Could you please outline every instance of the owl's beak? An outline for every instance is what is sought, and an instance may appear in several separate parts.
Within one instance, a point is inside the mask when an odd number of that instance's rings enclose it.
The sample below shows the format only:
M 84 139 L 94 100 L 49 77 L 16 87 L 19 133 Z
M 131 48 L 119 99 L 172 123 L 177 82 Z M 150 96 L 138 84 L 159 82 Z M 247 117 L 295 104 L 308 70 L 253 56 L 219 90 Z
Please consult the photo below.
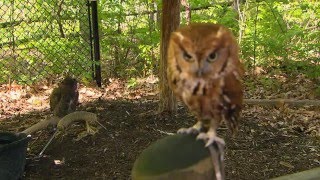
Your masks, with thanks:
M 203 73 L 202 69 L 199 69 L 197 72 L 197 76 L 200 77 L 204 74 Z

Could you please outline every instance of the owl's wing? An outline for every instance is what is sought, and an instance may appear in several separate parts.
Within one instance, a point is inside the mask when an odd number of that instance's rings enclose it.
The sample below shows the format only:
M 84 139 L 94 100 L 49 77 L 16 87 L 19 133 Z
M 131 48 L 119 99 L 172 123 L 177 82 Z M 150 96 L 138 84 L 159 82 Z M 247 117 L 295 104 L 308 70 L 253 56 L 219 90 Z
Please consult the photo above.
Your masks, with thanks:
M 222 97 L 222 101 L 224 113 L 224 118 L 229 130 L 233 133 L 232 134 L 236 133 L 238 128 L 238 124 L 240 112 L 242 108 L 243 98 L 243 89 L 241 81 L 242 80 L 238 77 L 239 73 L 234 73 L 235 71 L 234 72 L 228 73 L 225 77 L 225 84 L 223 90 Z

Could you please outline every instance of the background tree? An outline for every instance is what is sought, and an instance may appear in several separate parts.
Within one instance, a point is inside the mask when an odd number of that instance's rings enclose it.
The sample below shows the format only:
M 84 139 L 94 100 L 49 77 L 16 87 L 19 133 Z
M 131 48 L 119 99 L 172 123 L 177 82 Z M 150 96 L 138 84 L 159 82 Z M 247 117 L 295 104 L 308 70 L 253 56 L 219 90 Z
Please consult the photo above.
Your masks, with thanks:
M 176 110 L 176 100 L 174 96 L 172 91 L 170 90 L 168 86 L 166 68 L 167 70 L 167 54 L 168 44 L 171 32 L 175 30 L 179 27 L 180 19 L 180 0 L 174 0 L 170 1 L 164 0 L 162 2 L 162 9 L 161 32 L 160 55 L 160 69 L 159 73 L 160 93 L 160 99 L 159 108 L 160 112 L 172 112 Z

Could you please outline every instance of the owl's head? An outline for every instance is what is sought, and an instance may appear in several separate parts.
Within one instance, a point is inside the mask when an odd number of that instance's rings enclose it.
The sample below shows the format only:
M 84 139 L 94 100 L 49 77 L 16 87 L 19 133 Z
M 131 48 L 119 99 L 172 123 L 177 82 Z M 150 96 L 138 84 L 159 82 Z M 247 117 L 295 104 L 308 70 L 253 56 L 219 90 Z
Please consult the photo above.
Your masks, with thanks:
M 168 61 L 171 61 L 171 66 L 179 67 L 180 70 L 194 77 L 194 78 L 198 77 L 205 78 L 213 75 L 217 75 L 225 70 L 229 63 L 231 64 L 234 63 L 238 64 L 239 60 L 239 52 L 237 43 L 231 31 L 221 25 L 216 24 L 204 23 L 199 24 L 193 24 L 180 28 L 176 31 L 172 33 L 170 39 L 169 43 L 168 56 Z
M 76 79 L 69 76 L 67 76 L 67 78 L 66 76 L 64 80 L 63 78 L 63 80 L 60 84 L 60 86 L 63 86 L 76 91 L 78 89 L 78 85 L 79 85 Z

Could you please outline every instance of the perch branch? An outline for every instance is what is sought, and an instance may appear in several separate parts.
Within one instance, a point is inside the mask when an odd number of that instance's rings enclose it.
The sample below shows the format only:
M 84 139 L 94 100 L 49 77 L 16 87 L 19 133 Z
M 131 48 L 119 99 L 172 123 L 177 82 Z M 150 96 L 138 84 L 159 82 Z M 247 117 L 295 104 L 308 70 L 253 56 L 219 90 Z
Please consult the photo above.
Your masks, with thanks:
M 304 106 L 320 106 L 320 101 L 318 100 L 303 100 L 285 99 L 269 99 L 245 99 L 244 102 L 246 104 L 251 105 L 255 105 L 272 106 L 280 106 L 286 104 L 290 105 L 291 106 L 299 107 Z

